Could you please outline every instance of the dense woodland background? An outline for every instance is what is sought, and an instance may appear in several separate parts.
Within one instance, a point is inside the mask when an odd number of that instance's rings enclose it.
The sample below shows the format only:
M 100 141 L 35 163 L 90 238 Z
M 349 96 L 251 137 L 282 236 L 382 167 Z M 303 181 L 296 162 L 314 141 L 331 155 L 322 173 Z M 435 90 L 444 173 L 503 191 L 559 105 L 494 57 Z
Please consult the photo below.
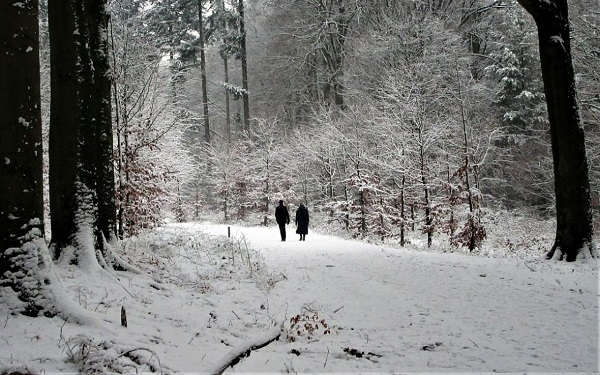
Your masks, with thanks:
M 482 341 L 456 345 L 449 369 L 462 357 L 478 370 L 487 361 L 463 351 L 481 347 L 509 369 L 516 348 L 528 369 L 584 369 L 597 367 L 594 327 L 586 325 L 597 308 L 597 261 L 545 265 L 537 255 L 566 263 L 599 256 L 593 229 L 600 230 L 600 11 L 597 0 L 462 0 L 291 0 L 269 1 L 239 0 L 14 0 L 0 2 L 0 311 L 7 333 L 1 373 L 32 373 L 24 363 L 46 366 L 46 358 L 58 358 L 55 372 L 78 367 L 80 372 L 161 371 L 151 363 L 157 354 L 146 346 L 150 341 L 180 359 L 179 328 L 195 334 L 188 343 L 187 367 L 203 361 L 195 345 L 216 355 L 219 374 L 258 344 L 220 360 L 224 342 L 201 328 L 216 321 L 215 304 L 200 295 L 210 290 L 210 279 L 227 284 L 228 295 L 215 288 L 220 320 L 236 339 L 263 316 L 271 329 L 274 321 L 268 302 L 279 301 L 287 321 L 290 295 L 297 310 L 316 293 L 297 286 L 309 282 L 313 271 L 318 300 L 332 302 L 338 294 L 360 303 L 353 315 L 372 321 L 373 293 L 356 285 L 391 295 L 401 289 L 414 299 L 386 299 L 403 305 L 404 316 L 427 320 L 431 325 L 414 324 L 414 336 L 405 334 L 409 326 L 394 319 L 370 327 L 421 342 L 399 342 L 397 354 L 411 348 L 426 352 L 443 344 L 433 335 L 440 327 L 455 340 L 475 327 Z M 279 243 L 275 229 L 256 226 L 272 224 L 275 202 L 282 199 L 293 209 L 305 202 L 311 213 L 311 242 Z M 469 252 L 492 257 L 521 257 L 506 263 L 480 257 L 423 257 L 395 248 L 409 243 L 410 249 Z M 115 326 L 127 327 L 126 303 L 143 346 L 131 349 L 132 329 L 115 339 Z M 510 306 L 509 316 L 530 316 L 536 324 L 524 320 L 488 322 L 489 312 Z M 576 339 L 587 344 L 573 356 L 560 345 L 544 350 L 546 344 Z M 377 246 L 316 234 L 312 230 L 376 242 Z M 489 288 L 473 301 L 470 289 L 480 292 L 485 268 L 495 273 L 483 283 Z M 339 284 L 340 279 L 357 297 L 321 286 Z M 152 230 L 171 219 L 182 222 L 209 219 L 212 225 L 185 222 Z M 422 286 L 446 280 L 452 293 L 429 287 Z M 261 249 L 270 256 L 271 271 L 263 270 Z M 222 234 L 233 227 L 243 235 L 227 239 Z M 269 292 L 280 280 L 288 286 L 269 297 Z M 251 223 L 251 243 L 244 237 L 241 227 Z M 358 330 L 355 339 L 369 342 L 367 331 Z M 154 335 L 152 329 L 173 335 L 171 340 Z M 446 329 L 458 311 L 456 331 Z M 330 345 L 320 347 L 327 365 Z M 571 309 L 547 309 L 564 301 Z M 278 267 L 291 266 L 290 280 Z M 63 328 L 83 333 L 64 337 Z M 257 283 L 241 282 L 247 272 Z M 322 271 L 337 264 L 335 275 Z M 40 354 L 51 347 L 63 353 Z M 268 333 L 280 336 L 284 325 Z M 245 321 L 234 310 L 245 311 Z M 405 362 L 404 354 L 392 358 Z
M 407 1 L 315 0 L 245 1 L 241 18 L 239 2 L 172 0 L 142 1 L 116 0 L 110 2 L 109 47 L 111 64 L 118 232 L 121 238 L 160 224 L 170 209 L 180 221 L 193 220 L 214 211 L 225 221 L 245 220 L 268 223 L 279 198 L 293 204 L 307 203 L 312 212 L 357 237 L 398 238 L 403 244 L 406 230 L 422 231 L 424 236 L 447 235 L 450 243 L 474 249 L 485 237 L 485 213 L 507 208 L 531 215 L 533 220 L 554 215 L 554 188 L 549 130 L 539 58 L 536 27 L 531 17 L 514 1 Z M 596 0 L 569 1 L 573 58 L 586 137 L 593 207 L 598 231 L 600 184 L 600 11 Z M 43 124 L 49 124 L 50 65 L 46 5 L 41 3 Z M 240 32 L 241 19 L 246 30 L 245 52 Z M 244 118 L 244 98 L 248 98 L 249 116 Z
M 271 225 L 276 201 L 285 199 L 292 211 L 303 202 L 311 212 L 311 231 L 316 229 L 370 241 L 417 244 L 417 248 L 516 255 L 533 243 L 547 259 L 571 261 L 598 256 L 593 229 L 600 230 L 600 120 L 600 13 L 596 0 L 580 0 L 456 1 L 284 0 L 280 1 L 96 0 L 14 0 L 0 3 L 0 176 L 0 307 L 7 308 L 6 315 L 60 317 L 72 323 L 90 323 L 88 312 L 71 303 L 53 267 L 82 271 L 82 275 L 119 271 L 141 273 L 128 259 L 127 240 L 173 219 L 182 222 L 204 220 Z M 556 227 L 537 230 L 536 224 L 553 221 Z M 489 231 L 492 244 L 483 249 Z M 555 229 L 554 244 L 548 236 Z

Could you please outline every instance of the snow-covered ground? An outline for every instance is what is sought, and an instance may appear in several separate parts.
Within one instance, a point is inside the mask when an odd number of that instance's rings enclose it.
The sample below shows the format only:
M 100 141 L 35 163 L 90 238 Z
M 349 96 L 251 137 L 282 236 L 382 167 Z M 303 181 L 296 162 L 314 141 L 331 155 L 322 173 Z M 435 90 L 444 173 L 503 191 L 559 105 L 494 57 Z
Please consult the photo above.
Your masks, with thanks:
M 89 271 L 67 266 L 56 267 L 57 275 L 71 297 L 96 317 L 96 325 L 78 325 L 55 319 L 12 316 L 0 305 L 0 372 L 24 368 L 35 373 L 76 372 L 82 370 L 143 372 L 214 373 L 239 353 L 274 337 L 282 330 L 278 340 L 252 352 L 225 373 L 356 373 L 425 372 L 430 373 L 555 372 L 564 373 L 599 372 L 598 260 L 574 263 L 552 262 L 535 259 L 493 259 L 459 254 L 429 253 L 369 244 L 312 233 L 301 243 L 289 226 L 288 242 L 280 242 L 277 227 L 231 227 L 232 239 L 226 239 L 227 226 L 204 223 L 171 224 L 142 239 L 126 242 L 125 258 L 145 272 L 140 274 L 117 272 L 118 280 L 104 270 Z M 128 327 L 120 327 L 122 306 L 126 308 Z

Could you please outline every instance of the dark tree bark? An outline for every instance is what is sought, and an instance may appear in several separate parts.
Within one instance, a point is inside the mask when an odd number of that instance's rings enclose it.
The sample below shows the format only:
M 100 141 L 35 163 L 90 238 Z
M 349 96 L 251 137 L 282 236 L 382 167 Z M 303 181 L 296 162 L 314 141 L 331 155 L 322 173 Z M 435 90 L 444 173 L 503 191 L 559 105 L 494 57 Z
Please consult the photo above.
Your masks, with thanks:
M 225 109 L 226 127 L 227 139 L 228 147 L 231 147 L 231 114 L 230 95 L 229 91 L 225 88 Z M 224 81 L 227 86 L 229 86 L 229 77 L 228 58 L 224 56 L 223 60 L 224 74 Z
M 226 127 L 228 147 L 232 146 L 231 145 L 231 125 L 230 102 L 230 94 L 227 88 L 224 90 L 225 92 L 225 107 L 226 123 Z M 229 75 L 228 58 L 227 54 L 223 53 L 222 58 L 223 58 L 224 78 L 224 82 L 227 87 L 229 86 Z M 223 30 L 226 30 L 228 26 L 226 21 L 224 19 L 222 24 Z M 221 5 L 224 12 L 225 6 L 225 2 L 226 1 L 222 0 Z M 225 38 L 224 37 L 223 42 L 225 45 L 227 42 Z
M 112 147 L 111 91 L 110 68 L 108 57 L 108 17 L 106 0 L 65 0 L 49 2 L 49 22 L 51 57 L 51 107 L 50 130 L 50 198 L 52 225 L 52 240 L 55 257 L 59 257 L 65 246 L 76 245 L 76 234 L 85 227 L 90 227 L 93 232 L 95 249 L 105 256 L 105 241 L 114 238 L 116 231 L 116 216 L 114 196 L 114 171 Z
M 43 210 L 42 145 L 40 86 L 38 0 L 21 0 L 18 6 L 14 1 L 0 1 L 0 88 L 0 288 L 8 287 L 24 304 L 20 309 L 24 315 L 36 316 L 42 313 L 49 315 L 54 314 L 44 301 L 43 288 L 51 282 L 45 276 L 51 264 L 45 261 L 48 256 L 44 239 Z
M 93 129 L 94 155 L 90 169 L 94 170 L 90 184 L 95 186 L 97 213 L 95 232 L 97 248 L 105 254 L 106 248 L 103 241 L 110 241 L 116 236 L 115 179 L 113 157 L 113 134 L 111 104 L 111 71 L 109 59 L 108 31 L 109 17 L 107 0 L 88 0 L 86 12 L 88 18 L 89 40 L 91 62 L 93 69 L 91 92 L 86 97 L 90 102 L 91 113 L 90 128 Z
M 243 99 L 243 123 L 244 129 L 249 136 L 250 133 L 250 125 L 249 102 L 248 80 L 247 65 L 247 59 L 246 38 L 245 25 L 244 4 L 244 0 L 239 0 L 238 6 L 240 34 L 240 51 L 241 59 L 242 77 Z
M 198 27 L 200 47 L 200 57 L 201 79 L 202 89 L 203 111 L 204 124 L 205 136 L 205 142 L 210 143 L 209 107 L 207 88 L 206 67 L 205 48 L 204 33 L 203 6 L 203 0 L 198 0 L 198 17 L 199 27 Z
M 405 236 L 406 217 L 405 210 L 405 187 L 406 177 L 403 172 L 401 183 L 400 194 L 400 221 L 401 219 L 400 228 L 400 245 L 404 247 L 406 243 Z
M 584 133 L 578 105 L 572 60 L 571 56 L 570 37 L 567 0 L 517 0 L 532 15 L 537 25 L 541 65 L 550 126 L 555 182 L 557 228 L 555 242 L 546 257 L 560 260 L 575 261 L 580 254 L 586 257 L 593 248 L 593 227 L 588 166 L 584 138 Z
M 75 11 L 72 0 L 49 1 L 48 6 L 50 45 L 50 58 L 51 90 L 49 144 L 49 178 L 52 242 L 55 258 L 59 257 L 63 248 L 69 245 L 76 229 L 76 186 L 78 155 L 78 127 L 80 114 L 79 103 L 79 87 L 78 83 L 79 71 L 77 64 L 76 33 Z

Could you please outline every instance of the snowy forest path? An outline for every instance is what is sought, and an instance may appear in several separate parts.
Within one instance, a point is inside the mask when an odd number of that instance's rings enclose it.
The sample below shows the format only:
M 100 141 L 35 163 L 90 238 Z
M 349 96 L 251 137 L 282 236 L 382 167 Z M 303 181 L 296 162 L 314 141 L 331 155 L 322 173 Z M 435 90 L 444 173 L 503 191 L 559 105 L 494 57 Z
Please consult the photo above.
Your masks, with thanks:
M 413 371 L 422 372 L 457 370 L 490 372 L 551 371 L 569 372 L 597 368 L 598 318 L 598 285 L 597 272 L 589 271 L 590 265 L 571 265 L 533 260 L 492 259 L 455 254 L 439 254 L 411 251 L 310 233 L 302 243 L 291 232 L 286 242 L 280 241 L 277 227 L 230 227 L 233 237 L 242 237 L 255 249 L 261 253 L 271 273 L 285 275 L 284 279 L 273 284 L 267 294 L 269 315 L 285 321 L 304 311 L 316 312 L 319 318 L 327 322 L 334 333 L 330 335 L 314 334 L 309 340 L 305 334 L 292 334 L 294 341 L 267 347 L 240 363 L 237 372 L 263 369 L 276 352 L 296 350 L 299 354 L 290 365 L 298 372 L 314 372 L 316 368 L 328 372 L 350 371 L 381 372 Z M 227 225 L 204 224 L 204 230 L 214 234 L 227 234 Z M 354 358 L 341 348 L 374 353 L 371 357 Z M 402 357 L 405 368 L 391 367 L 398 359 L 387 364 L 389 357 Z M 356 358 L 351 367 L 338 367 L 335 362 L 347 362 Z M 547 363 L 565 362 L 563 368 L 548 368 Z M 282 371 L 281 364 L 268 370 Z M 572 343 L 589 343 L 587 348 Z M 456 363 L 469 364 L 456 369 Z

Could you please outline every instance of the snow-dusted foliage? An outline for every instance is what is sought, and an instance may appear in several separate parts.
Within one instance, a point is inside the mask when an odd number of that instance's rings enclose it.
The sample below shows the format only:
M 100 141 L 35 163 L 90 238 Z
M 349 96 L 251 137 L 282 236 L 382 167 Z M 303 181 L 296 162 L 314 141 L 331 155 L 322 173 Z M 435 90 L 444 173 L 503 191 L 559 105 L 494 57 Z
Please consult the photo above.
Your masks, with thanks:
M 479 247 L 488 229 L 484 225 L 487 206 L 499 202 L 512 209 L 525 201 L 547 210 L 552 200 L 551 164 L 539 70 L 533 25 L 521 8 L 513 7 L 499 15 L 451 6 L 424 9 L 418 4 L 370 4 L 361 9 L 350 6 L 342 13 L 325 14 L 309 5 L 292 9 L 290 2 L 252 7 L 247 10 L 257 26 L 248 50 L 255 60 L 249 65 L 252 123 L 250 135 L 241 131 L 241 104 L 236 100 L 224 116 L 223 56 L 235 56 L 235 17 L 228 2 L 216 3 L 205 28 L 211 131 L 211 145 L 204 145 L 198 135 L 202 133 L 199 72 L 195 66 L 180 64 L 171 86 L 173 101 L 178 102 L 181 122 L 187 122 L 187 147 L 195 150 L 195 168 L 187 182 L 179 180 L 177 198 L 171 205 L 179 222 L 217 212 L 221 221 L 246 220 L 252 223 L 268 223 L 272 218 L 273 206 L 280 198 L 294 206 L 303 201 L 351 236 L 382 240 L 400 240 L 403 244 L 408 231 L 418 231 L 430 240 L 437 235 L 455 246 Z M 345 29 L 334 30 L 336 50 L 321 51 L 324 58 L 335 58 L 343 50 L 343 65 L 324 66 L 308 41 L 319 36 L 314 21 L 334 17 Z M 171 45 L 161 38 L 162 45 L 174 52 L 185 28 L 189 40 L 193 39 L 191 11 L 193 7 L 185 5 L 168 15 L 162 1 L 146 14 L 155 14 L 154 20 L 180 17 Z M 239 94 L 240 72 L 236 60 L 232 59 L 226 88 L 233 100 Z M 313 30 L 302 42 L 288 37 Z M 467 183 L 456 173 L 466 162 Z M 281 31 L 275 38 L 264 28 Z M 298 19 L 312 20 L 306 24 L 297 24 Z M 265 44 L 270 48 L 251 47 Z
M 226 91 L 232 95 L 234 99 L 238 100 L 242 98 L 244 95 L 248 95 L 250 93 L 246 90 L 245 90 L 241 87 L 227 83 L 223 83 L 223 87 L 224 87 Z
M 173 93 L 172 78 L 168 65 L 150 42 L 142 38 L 142 31 L 145 27 L 141 19 L 132 15 L 131 10 L 123 3 L 120 7 L 113 7 L 112 55 L 113 59 L 114 88 L 115 153 L 118 229 L 121 236 L 133 235 L 146 228 L 151 228 L 161 224 L 165 208 L 169 206 L 176 207 L 179 187 L 190 179 L 191 158 L 183 143 L 186 122 L 177 115 Z
M 10 263 L 9 271 L 3 274 L 0 280 L 0 305 L 8 309 L 8 313 L 12 314 L 21 312 L 26 315 L 36 316 L 41 315 L 53 316 L 57 314 L 55 302 L 48 290 L 53 287 L 51 283 L 56 281 L 51 275 L 52 264 L 47 247 L 38 230 L 33 229 L 24 241 L 23 245 L 19 248 L 10 248 L 5 250 L 3 255 Z
M 290 173 L 294 156 L 286 152 L 290 145 L 280 132 L 276 123 L 266 120 L 261 120 L 254 125 L 250 136 L 231 143 L 215 140 L 206 151 L 200 151 L 198 181 L 187 188 L 190 203 L 195 205 L 204 203 L 213 210 L 219 212 L 222 220 L 247 220 L 264 224 L 273 214 L 275 207 L 274 203 L 280 199 L 295 201 L 295 194 L 291 189 L 295 180 Z M 206 198 L 206 203 L 198 200 L 198 194 Z M 197 209 L 196 218 L 201 213 Z
M 221 144 L 217 147 L 212 147 L 210 151 L 209 159 L 211 166 L 211 179 L 214 185 L 213 191 L 216 211 L 219 212 L 222 220 L 227 221 L 241 219 L 245 217 L 246 200 L 248 185 L 247 176 L 249 176 L 249 166 L 245 158 L 246 148 L 241 144 L 237 143 L 233 145 L 225 145 Z M 196 194 L 205 195 L 204 190 L 198 191 L 202 186 L 197 186 L 196 190 Z M 198 211 L 204 210 L 201 204 L 202 202 L 197 202 Z M 196 212 L 195 218 L 200 217 L 200 212 Z
M 502 14 L 502 22 L 507 29 L 496 31 L 497 37 L 491 42 L 488 63 L 484 70 L 489 78 L 497 82 L 491 110 L 498 122 L 499 132 L 494 144 L 500 149 L 511 150 L 511 155 L 504 156 L 509 162 L 520 166 L 515 168 L 496 166 L 491 170 L 495 174 L 503 173 L 507 182 L 503 187 L 509 198 L 514 195 L 526 200 L 528 203 L 547 207 L 552 205 L 553 199 L 552 179 L 547 177 L 552 174 L 552 161 L 550 157 L 550 140 L 544 90 L 540 69 L 539 53 L 536 47 L 537 36 L 533 22 L 522 8 L 515 7 Z M 499 194 L 498 190 L 495 186 L 493 194 Z
M 600 63 L 600 54 L 596 52 L 600 46 L 600 35 L 597 28 L 600 23 L 600 14 L 594 11 L 593 2 L 584 1 L 569 3 L 569 8 L 572 31 L 572 38 L 571 43 L 573 62 L 576 72 L 576 78 L 582 121 L 586 136 L 586 145 L 589 168 L 592 200 L 592 208 L 594 216 L 594 229 L 596 233 L 600 233 L 600 125 L 600 98 L 597 94 L 600 90 L 600 70 L 596 68 Z

